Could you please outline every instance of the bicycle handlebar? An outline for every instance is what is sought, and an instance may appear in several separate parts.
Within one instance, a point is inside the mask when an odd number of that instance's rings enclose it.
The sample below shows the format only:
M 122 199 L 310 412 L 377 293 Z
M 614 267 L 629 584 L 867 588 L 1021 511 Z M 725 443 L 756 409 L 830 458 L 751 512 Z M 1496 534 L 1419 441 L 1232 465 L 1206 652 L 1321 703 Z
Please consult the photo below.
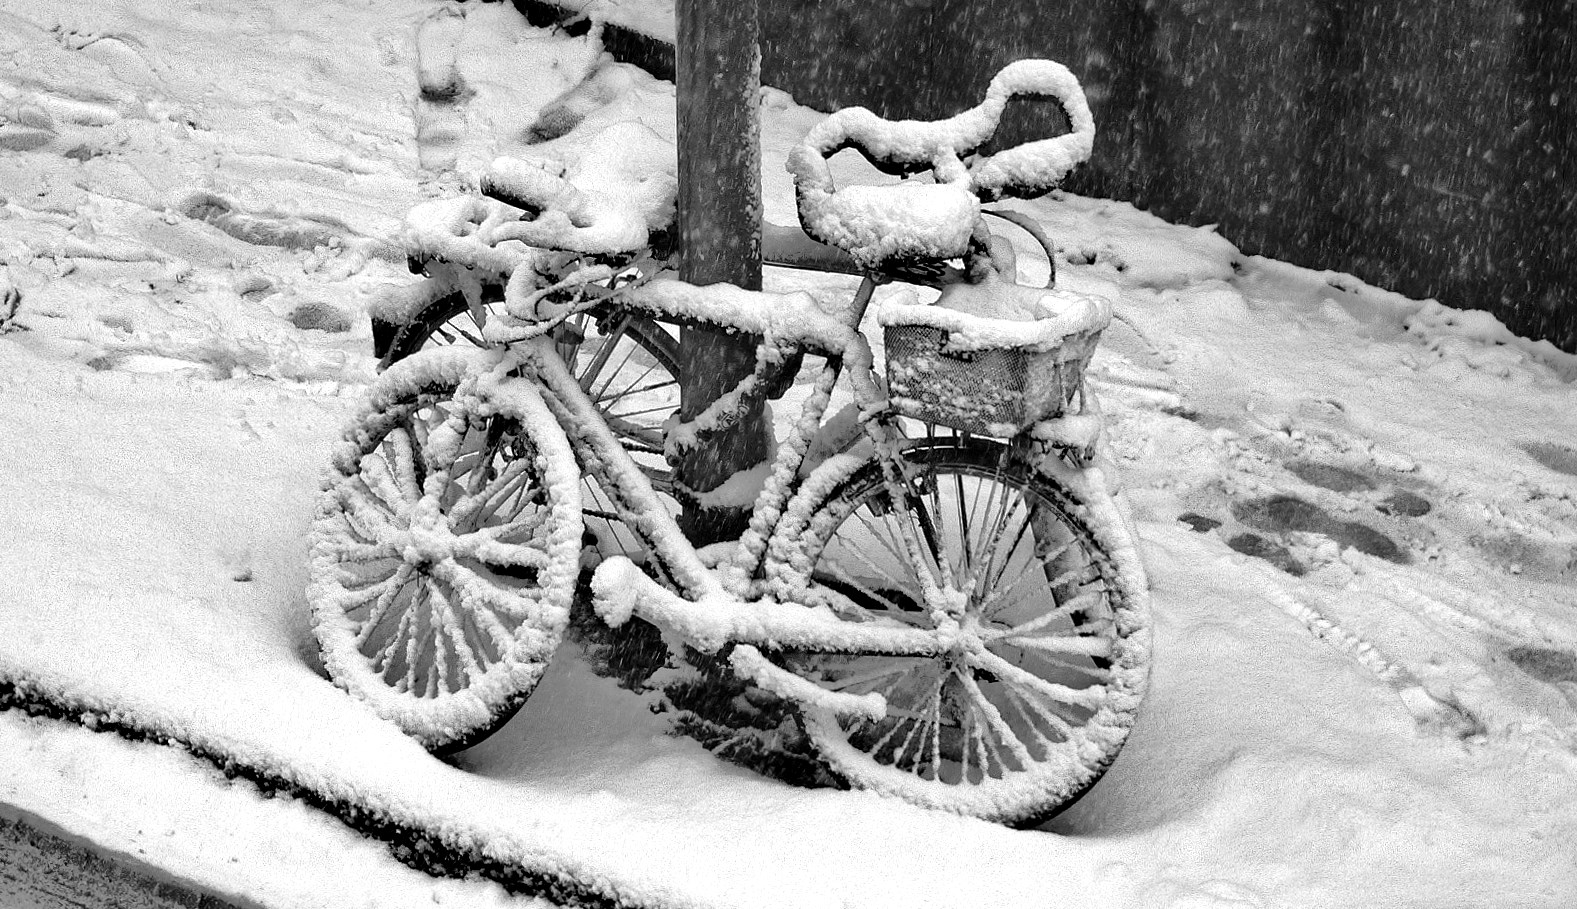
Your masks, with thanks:
M 1057 102 L 1069 119 L 1070 131 L 1062 135 L 1028 142 L 1002 151 L 978 161 L 970 168 L 976 195 L 987 201 L 1006 196 L 1027 198 L 1043 194 L 1056 186 L 1073 168 L 1087 160 L 1093 149 L 1095 130 L 1093 116 L 1078 80 L 1065 66 L 1050 60 L 1024 60 L 1008 65 L 994 77 L 981 107 L 994 111 L 987 141 L 994 132 L 1008 100 L 1017 96 L 1047 97 Z
M 482 194 L 527 212 L 530 218 L 499 225 L 495 232 L 498 240 L 515 239 L 534 247 L 600 255 L 616 255 L 638 252 L 648 245 L 650 213 L 671 204 L 672 181 L 654 180 L 623 188 L 627 191 L 611 192 L 577 188 L 548 162 L 500 157 L 479 180 Z
M 855 270 L 921 278 L 923 284 L 946 278 L 935 266 L 968 253 L 982 203 L 1007 195 L 1030 196 L 1048 191 L 1091 153 L 1094 122 L 1077 79 L 1065 66 L 1048 60 L 1022 60 L 1005 67 L 991 80 L 981 105 L 942 121 L 886 120 L 863 108 L 849 108 L 831 115 L 808 134 L 789 156 L 788 169 L 794 174 L 801 222 L 808 237 L 847 253 Z M 662 174 L 582 189 L 566 178 L 564 164 L 499 157 L 480 180 L 481 193 L 526 215 L 518 219 L 505 210 L 472 213 L 477 235 L 468 237 L 494 247 L 511 239 L 531 247 L 618 259 L 642 251 L 672 214 L 675 188 L 672 177 Z M 1050 97 L 1065 110 L 1072 130 L 1066 134 L 1030 142 L 967 162 L 995 134 L 1009 99 L 1026 95 Z M 852 148 L 889 173 L 912 174 L 929 168 L 936 182 L 907 181 L 893 186 L 835 185 L 826 159 L 844 148 Z M 807 261 L 820 264 L 829 258 L 813 254 Z
M 584 196 L 560 174 L 552 173 L 544 162 L 498 158 L 480 178 L 479 189 L 483 195 L 523 210 L 534 218 L 547 210 L 562 209 L 575 221 L 575 214 L 581 214 L 583 220 Z
M 867 269 L 891 260 L 955 258 L 965 252 L 982 200 L 990 201 L 1006 195 L 1028 197 L 1047 192 L 1092 152 L 1094 120 L 1076 77 L 1059 62 L 1031 59 L 1009 64 L 992 79 L 982 104 L 948 119 L 935 121 L 887 120 L 860 106 L 837 111 L 812 129 L 790 153 L 787 167 L 794 176 L 801 221 L 807 233 L 819 241 L 844 249 Z M 1070 133 L 1018 145 L 966 165 L 964 161 L 993 137 L 1009 100 L 1017 96 L 1045 96 L 1057 101 L 1069 118 Z M 827 160 L 839 151 L 853 148 L 886 173 L 910 174 L 929 169 L 936 184 L 906 183 L 882 187 L 860 186 L 836 187 Z

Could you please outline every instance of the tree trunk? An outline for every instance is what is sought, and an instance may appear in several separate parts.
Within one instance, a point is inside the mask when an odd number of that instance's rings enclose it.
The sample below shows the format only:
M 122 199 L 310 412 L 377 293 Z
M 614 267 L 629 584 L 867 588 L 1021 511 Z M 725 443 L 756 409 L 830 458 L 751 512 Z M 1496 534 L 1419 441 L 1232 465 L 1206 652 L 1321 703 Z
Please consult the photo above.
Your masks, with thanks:
M 697 285 L 723 282 L 760 290 L 759 61 L 756 0 L 677 0 L 678 213 L 680 277 Z M 697 445 L 680 453 L 675 467 L 684 509 L 680 524 L 694 544 L 701 545 L 738 536 L 745 526 L 748 511 L 742 506 L 703 507 L 682 491 L 700 494 L 717 489 L 732 475 L 767 458 L 768 434 L 761 398 L 756 397 L 739 423 L 721 432 L 700 435 Z M 758 337 L 687 326 L 681 334 L 681 418 L 690 421 L 753 369 Z

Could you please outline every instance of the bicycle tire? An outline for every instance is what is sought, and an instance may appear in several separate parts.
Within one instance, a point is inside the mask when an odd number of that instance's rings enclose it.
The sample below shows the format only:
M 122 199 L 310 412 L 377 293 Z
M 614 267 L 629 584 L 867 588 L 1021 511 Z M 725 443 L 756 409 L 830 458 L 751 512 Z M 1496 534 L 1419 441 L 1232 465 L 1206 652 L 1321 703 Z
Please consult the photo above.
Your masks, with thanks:
M 878 462 L 870 460 L 825 492 L 789 506 L 790 516 L 775 534 L 766 576 L 779 597 L 830 608 L 844 620 L 935 627 L 937 621 L 897 531 L 907 521 L 929 548 L 924 570 L 936 576 L 939 551 L 954 570 L 955 618 L 981 626 L 978 652 L 963 646 L 936 657 L 780 652 L 783 665 L 827 688 L 858 694 L 876 691 L 886 697 L 890 714 L 880 722 L 847 721 L 802 705 L 798 713 L 807 736 L 836 776 L 855 786 L 894 795 L 917 804 L 1017 826 L 1038 824 L 1073 802 L 1099 779 L 1121 748 L 1143 695 L 1148 671 L 1148 600 L 1141 572 L 1118 564 L 1134 557 L 1112 508 L 1092 523 L 1092 509 L 1062 484 L 1013 460 L 1008 446 L 979 439 L 933 440 L 904 452 L 908 507 L 894 507 Z
M 314 519 L 309 597 L 313 629 L 330 679 L 437 754 L 453 752 L 477 743 L 509 720 L 537 684 L 565 629 L 578 575 L 582 531 L 577 490 L 581 478 L 567 439 L 538 394 L 527 382 L 495 382 L 487 374 L 493 359 L 483 352 L 445 350 L 420 353 L 383 374 L 335 454 Z

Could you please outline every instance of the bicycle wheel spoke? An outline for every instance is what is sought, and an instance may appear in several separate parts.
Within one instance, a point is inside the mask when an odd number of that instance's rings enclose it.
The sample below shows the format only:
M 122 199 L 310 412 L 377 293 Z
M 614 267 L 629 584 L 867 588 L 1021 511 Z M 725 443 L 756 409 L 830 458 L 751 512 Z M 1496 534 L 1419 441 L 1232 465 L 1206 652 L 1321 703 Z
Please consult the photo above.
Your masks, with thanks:
M 877 602 L 884 608 L 885 615 L 879 615 L 861 603 L 847 596 L 842 596 L 838 602 L 856 610 L 869 621 L 884 618 L 894 619 L 919 627 L 926 625 L 918 608 L 907 610 L 879 590 L 863 583 L 859 579 L 848 573 L 842 564 L 834 562 L 824 566 L 819 580 L 823 588 L 827 588 L 826 578 L 857 590 L 861 595 Z M 902 580 L 885 573 L 884 568 L 866 560 L 867 566 L 894 583 L 889 589 L 896 590 L 903 588 Z M 833 587 L 831 592 L 838 593 Z
M 417 473 L 416 453 L 410 432 L 404 426 L 398 426 L 390 431 L 386 441 L 386 446 L 390 454 L 388 467 L 404 501 L 413 503 L 421 497 L 421 480 Z
M 592 387 L 598 377 L 601 376 L 608 360 L 624 334 L 632 317 L 626 313 L 620 317 L 617 325 L 612 331 L 603 334 L 599 347 L 592 359 L 579 374 L 581 388 L 592 398 L 597 399 L 601 392 L 593 393 Z M 622 369 L 629 356 L 628 351 L 620 366 L 608 372 L 607 377 L 604 381 L 604 388 Z
M 996 706 L 987 697 L 971 674 L 960 672 L 958 675 L 964 687 L 980 712 L 985 718 L 990 731 L 994 731 L 1002 743 L 1020 764 L 1020 769 L 1027 768 L 1033 763 L 1033 759 L 1024 744 L 1013 731 Z M 980 729 L 979 734 L 984 738 L 986 731 Z
M 474 618 L 500 653 L 507 652 L 514 646 L 519 622 L 530 618 L 529 610 L 522 608 L 519 599 L 503 592 L 457 561 L 447 561 L 438 567 L 442 576 L 451 589 L 455 590 L 465 611 Z M 512 627 L 499 618 L 500 613 L 516 620 L 516 628 Z
M 1019 712 L 1028 722 L 1029 728 L 1040 734 L 1034 720 L 1039 719 L 1061 735 L 1063 741 L 1067 741 L 1075 734 L 1071 725 L 1046 704 L 1030 697 L 1016 686 L 1004 685 L 1001 687 L 1007 699 L 1016 705 Z M 1042 736 L 1042 745 L 1048 748 L 1056 742 Z
M 375 542 L 398 530 L 394 521 L 395 512 L 380 499 L 367 487 L 364 479 L 358 475 L 333 491 L 341 507 L 339 514 L 348 528 L 368 542 Z
M 624 523 L 619 506 L 597 481 L 588 477 L 582 485 L 583 502 L 582 517 L 599 519 L 597 526 L 602 533 L 597 534 L 600 544 L 604 536 L 610 537 L 614 552 L 629 554 L 642 552 L 644 547 L 639 537 Z
M 431 606 L 428 601 L 428 592 L 424 584 L 414 584 L 411 599 L 402 613 L 399 631 L 405 644 L 403 653 L 404 667 L 403 673 L 397 681 L 397 686 L 402 690 L 423 697 L 430 697 L 425 688 L 417 689 L 419 670 L 421 637 L 419 631 L 425 610 L 430 613 Z
M 951 587 L 953 574 L 945 542 L 938 530 L 930 512 L 924 505 L 923 498 L 917 496 L 904 507 L 910 509 L 913 518 L 912 526 L 922 534 L 917 541 L 922 545 L 922 553 L 930 555 L 930 559 L 919 559 L 924 564 L 912 565 L 916 580 L 920 580 L 927 574 L 936 586 L 945 589 Z M 915 562 L 914 556 L 906 556 L 904 561 Z M 902 539 L 902 527 L 899 532 Z
M 904 761 L 913 766 L 922 762 L 926 753 L 926 741 L 934 731 L 929 719 L 924 716 L 913 715 L 904 717 L 908 722 L 908 735 L 904 735 L 904 742 L 900 743 L 893 755 L 893 766 L 904 770 Z M 917 734 L 919 738 L 918 743 L 915 738 Z
M 544 534 L 551 520 L 551 513 L 547 508 L 521 503 L 515 506 L 519 511 L 516 517 L 504 523 L 484 525 L 460 537 L 463 542 L 476 541 L 478 545 L 485 542 L 494 543 L 506 543 L 512 546 L 520 546 L 542 543 L 546 538 Z
M 970 476 L 976 483 L 974 502 L 970 509 L 967 523 L 962 525 L 961 536 L 962 544 L 971 551 L 971 560 L 977 562 L 982 555 L 989 555 L 991 549 L 983 543 L 993 534 L 997 516 L 1002 512 L 998 505 L 999 498 L 1008 495 L 1008 488 L 1002 481 L 999 464 L 987 476 Z M 986 500 L 983 506 L 979 502 L 981 488 L 986 488 Z M 965 476 L 961 473 L 955 475 L 961 484 Z
M 878 738 L 873 741 L 868 750 L 874 754 L 879 754 L 904 726 L 906 719 L 911 724 L 911 737 L 913 736 L 913 718 L 898 716 L 895 720 L 893 715 L 890 711 L 887 718 L 893 720 L 887 730 Z M 898 756 L 906 746 L 908 739 L 906 738 L 893 752 L 889 759 L 890 763 L 896 763 Z
M 1085 574 L 1089 569 L 1083 566 L 1072 569 L 1049 581 L 1045 577 L 1045 566 L 1049 560 L 1034 560 L 1025 565 L 1013 580 L 1004 586 L 1000 583 L 993 585 L 992 590 L 983 600 L 978 608 L 982 618 L 989 618 L 1021 604 L 1025 597 L 1021 588 L 1025 581 L 1037 582 L 1038 586 L 1032 591 L 1054 598 L 1054 591 L 1069 584 L 1079 575 Z
M 978 745 L 981 759 L 980 764 L 982 781 L 988 777 L 1000 777 L 1015 770 L 1027 769 L 1030 765 L 1022 762 L 1018 767 L 1010 767 L 1004 758 L 1002 749 L 989 733 L 989 727 L 978 734 Z M 980 724 L 970 723 L 969 730 L 979 729 Z M 974 716 L 972 712 L 965 716 Z M 966 735 L 973 733 L 966 730 Z
M 1001 544 L 1009 526 L 1008 513 L 1004 510 L 1000 519 L 991 529 L 989 537 L 982 542 L 982 549 L 976 560 L 983 567 L 971 586 L 978 597 L 999 583 L 1002 575 L 1011 563 L 1013 554 L 1017 552 L 1024 537 L 1029 532 L 1030 522 L 1026 520 L 1019 524 L 1011 542 L 1005 547 Z
M 445 495 L 451 514 L 466 510 L 468 502 L 480 494 L 494 477 L 505 441 L 510 437 L 509 428 L 501 420 L 487 420 L 480 426 L 468 422 L 460 438 L 460 445 L 448 466 L 453 487 L 449 492 L 454 492 L 454 496 Z
M 943 673 L 938 680 L 937 685 L 930 698 L 930 703 L 932 708 L 931 723 L 932 730 L 931 767 L 933 780 L 940 781 L 941 777 L 942 760 L 941 745 L 942 715 L 941 711 L 942 705 L 941 692 L 947 676 Z
M 474 682 L 482 676 L 483 671 L 467 641 L 459 613 L 455 606 L 455 601 L 444 593 L 440 584 L 434 582 L 432 592 L 440 621 L 438 625 L 440 631 L 434 635 L 434 647 L 441 655 L 444 651 L 443 643 L 446 639 L 450 648 L 458 661 L 458 671 L 464 676 L 463 685 L 442 670 L 447 664 L 447 660 L 440 660 L 440 672 L 446 676 L 446 687 L 451 691 L 458 690 Z
M 480 539 L 499 540 L 522 534 L 534 537 L 537 529 L 549 518 L 543 505 L 537 504 L 541 491 L 534 477 L 524 477 L 490 501 L 479 511 L 456 517 L 452 520 L 458 524 L 469 525 L 468 531 L 455 527 L 456 535 L 463 538 L 476 537 Z M 501 522 L 489 524 L 502 514 L 506 517 Z
M 458 326 L 450 325 L 456 335 L 465 338 L 468 342 L 477 347 L 485 347 L 490 346 L 477 335 Z M 455 339 L 452 335 L 449 339 L 449 343 L 454 343 Z M 473 325 L 476 320 L 472 317 Z M 480 325 L 475 326 L 480 329 Z
M 1109 658 L 1113 652 L 1113 646 L 1110 640 L 1099 637 L 1075 637 L 1067 636 L 1041 637 L 1019 634 L 1008 634 L 996 640 L 1001 643 L 1032 649 L 1044 654 L 1067 656 L 1077 655 L 1090 657 Z
M 386 594 L 397 588 L 409 575 L 402 572 L 405 567 L 402 563 L 401 570 L 391 576 L 359 588 L 352 588 L 343 586 L 333 602 L 338 610 L 347 613 L 368 603 L 378 601 Z
M 874 538 L 887 553 L 891 555 L 898 566 L 906 567 L 913 571 L 912 561 L 901 541 L 892 539 L 861 513 L 857 512 L 854 515 L 866 529 L 870 537 Z M 863 556 L 856 546 L 845 546 L 844 549 L 860 556 L 861 560 L 887 578 L 901 585 L 908 578 L 900 579 L 889 571 Z M 891 518 L 882 521 L 880 527 L 885 530 L 891 526 Z
M 491 568 L 540 571 L 548 568 L 551 563 L 551 557 L 543 550 L 525 545 L 505 543 L 490 539 L 481 539 L 456 553 L 470 556 L 478 562 Z
M 856 686 L 863 686 L 896 676 L 900 678 L 914 674 L 928 666 L 930 661 L 915 659 L 903 659 L 893 665 L 841 678 L 832 684 L 822 683 L 822 687 L 832 691 L 843 691 Z M 894 679 L 891 683 L 879 689 L 884 693 L 892 691 L 899 679 Z M 879 690 L 873 687 L 867 691 Z M 896 658 L 883 658 L 891 660 Z
M 448 687 L 451 680 L 450 673 L 448 638 L 450 631 L 448 604 L 441 584 L 431 577 L 426 578 L 428 633 L 424 639 L 430 652 L 425 658 L 430 665 L 425 669 L 427 697 L 433 697 Z
M 540 486 L 539 478 L 532 474 L 527 474 L 520 477 L 518 481 L 501 490 L 499 495 L 489 500 L 475 520 L 477 527 L 502 525 L 488 525 L 500 511 L 515 512 L 528 508 L 528 503 L 537 502 L 547 494 Z M 513 523 L 517 518 L 506 523 Z
M 399 553 L 395 546 L 386 541 L 365 542 L 343 539 L 326 545 L 321 548 L 341 564 L 352 564 L 361 565 L 382 560 L 398 558 Z
M 1056 678 L 1072 684 L 1073 679 L 1070 673 L 1090 684 L 1099 684 L 1109 680 L 1110 670 L 1099 661 L 1105 660 L 1109 667 L 1110 658 L 1049 653 L 1033 648 L 997 641 L 987 645 L 991 652 L 1044 678 Z
M 588 387 L 588 397 L 598 403 L 621 396 L 623 392 L 610 392 L 613 382 L 623 374 L 636 348 L 633 344 L 626 348 L 617 366 L 607 371 L 600 387 L 593 391 Z M 596 364 L 585 374 L 588 380 L 594 380 L 618 345 L 616 336 L 608 339 L 598 353 L 602 358 L 602 363 Z M 649 367 L 643 375 L 648 374 L 653 367 Z M 587 386 L 592 383 L 588 381 Z
M 505 587 L 494 578 L 457 559 L 442 563 L 440 569 L 445 572 L 452 586 L 459 590 L 467 601 L 483 605 L 520 623 L 531 621 L 537 612 L 535 600 L 526 589 Z
M 523 485 L 535 479 L 533 466 L 528 457 L 520 457 L 507 462 L 497 475 L 489 479 L 481 489 L 458 500 L 451 510 L 451 527 L 456 529 L 467 523 L 478 525 L 485 521 L 509 500 L 510 496 L 520 491 Z
M 1038 692 L 1051 700 L 1090 709 L 1097 707 L 1105 692 L 1104 686 L 1093 686 L 1081 689 L 1076 689 L 1041 678 L 1009 662 L 993 652 L 987 650 L 978 654 L 976 658 L 981 668 L 1003 680 L 1004 684 L 1011 682 Z
M 385 641 L 371 655 L 373 668 L 382 674 L 392 670 L 394 659 L 413 621 L 418 602 L 418 591 L 409 584 L 403 584 L 396 590 L 392 591 L 384 613 L 391 611 L 403 595 L 405 600 L 397 618 Z M 370 622 L 363 626 L 362 644 L 372 644 L 372 632 L 382 627 L 383 623 L 381 616 L 379 622 Z
M 609 413 L 605 415 L 617 425 L 638 425 L 631 422 L 633 418 L 658 413 L 672 413 L 673 407 L 665 403 L 634 410 L 621 411 L 617 413 Z M 666 383 L 663 387 L 678 387 L 678 383 Z
M 663 379 L 644 386 L 638 386 L 634 383 L 656 371 L 658 367 L 653 366 L 646 368 L 641 377 L 639 377 L 627 387 L 616 394 L 608 395 L 593 400 L 599 404 L 611 400 L 632 400 L 668 389 L 679 389 L 679 383 L 672 379 Z M 633 411 L 623 410 L 615 412 L 610 411 L 611 415 L 626 418 L 660 412 L 667 412 L 673 408 L 665 403 Z
M 915 736 L 920 735 L 916 757 L 923 751 L 927 737 L 926 733 L 928 729 L 936 725 L 931 715 L 912 713 L 902 717 L 909 721 L 910 731 L 889 755 L 889 763 L 895 766 L 901 766 L 904 755 L 909 754 L 911 746 L 915 744 Z M 897 732 L 903 723 L 897 723 L 890 732 L 870 748 L 872 754 L 878 753 Z M 941 681 L 939 679 L 936 688 L 940 688 Z M 933 694 L 932 701 L 936 700 Z
M 369 498 L 379 507 L 390 513 L 396 513 L 416 500 L 406 497 L 395 476 L 390 462 L 391 452 L 381 447 L 363 457 L 360 463 L 358 476 Z
M 1071 628 L 1073 615 L 1090 605 L 1100 600 L 1100 592 L 1088 592 L 1074 597 L 1028 620 L 995 633 L 992 637 L 1028 637 L 1060 620 L 1068 620 Z

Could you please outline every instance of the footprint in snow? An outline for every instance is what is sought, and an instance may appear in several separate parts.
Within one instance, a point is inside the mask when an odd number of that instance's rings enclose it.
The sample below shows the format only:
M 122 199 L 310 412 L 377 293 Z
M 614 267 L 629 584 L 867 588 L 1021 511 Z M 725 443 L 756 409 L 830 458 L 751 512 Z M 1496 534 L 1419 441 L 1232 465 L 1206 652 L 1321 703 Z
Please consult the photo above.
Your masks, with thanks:
M 465 103 L 474 93 L 466 83 L 458 68 L 458 49 L 464 33 L 465 13 L 445 6 L 420 23 L 416 33 L 418 99 L 415 113 L 419 163 L 426 170 L 444 170 L 452 167 L 456 159 L 457 147 L 464 137 L 466 128 Z
M 111 125 L 122 119 L 121 113 L 109 105 L 42 92 L 26 92 L 0 103 L 0 150 L 19 153 L 38 151 L 84 161 L 105 153 L 95 136 L 96 128 Z
M 1287 470 L 1311 485 L 1347 495 L 1368 503 L 1383 514 L 1407 517 L 1420 517 L 1429 513 L 1434 507 L 1429 500 L 1407 489 L 1393 489 L 1369 475 L 1337 465 L 1311 459 L 1299 458 L 1284 464 Z
M 1417 492 L 1397 486 L 1394 479 L 1299 454 L 1282 461 L 1279 466 L 1311 488 L 1296 493 L 1283 491 L 1248 499 L 1233 499 L 1213 514 L 1191 511 L 1178 517 L 1198 533 L 1217 532 L 1232 550 L 1263 560 L 1294 577 L 1309 573 L 1322 558 L 1328 559 L 1334 550 L 1322 553 L 1319 541 L 1328 540 L 1340 549 L 1353 549 L 1396 564 L 1408 564 L 1413 560 L 1406 546 L 1397 542 L 1396 532 L 1433 511 L 1433 502 Z
M 1396 564 L 1410 564 L 1411 556 L 1387 534 L 1364 522 L 1335 516 L 1321 506 L 1292 494 L 1278 493 L 1272 495 L 1229 503 L 1226 516 L 1220 518 L 1193 512 L 1182 513 L 1178 518 L 1200 534 L 1219 530 L 1230 548 L 1245 555 L 1265 560 L 1277 568 L 1294 576 L 1306 575 L 1313 567 L 1307 557 L 1298 555 L 1296 551 L 1309 548 L 1302 534 L 1328 539 L 1341 548 L 1350 548 Z
M 1577 709 L 1577 655 L 1570 652 L 1547 648 L 1522 646 L 1508 649 L 1504 655 L 1527 675 L 1558 688 L 1572 704 Z
M 1515 647 L 1506 652 L 1506 657 L 1528 674 L 1542 681 L 1553 683 L 1568 682 L 1577 683 L 1577 654 L 1548 648 L 1528 647 Z
M 1520 447 L 1533 459 L 1548 469 L 1568 476 L 1577 477 L 1577 448 L 1561 444 L 1539 441 L 1523 442 Z

